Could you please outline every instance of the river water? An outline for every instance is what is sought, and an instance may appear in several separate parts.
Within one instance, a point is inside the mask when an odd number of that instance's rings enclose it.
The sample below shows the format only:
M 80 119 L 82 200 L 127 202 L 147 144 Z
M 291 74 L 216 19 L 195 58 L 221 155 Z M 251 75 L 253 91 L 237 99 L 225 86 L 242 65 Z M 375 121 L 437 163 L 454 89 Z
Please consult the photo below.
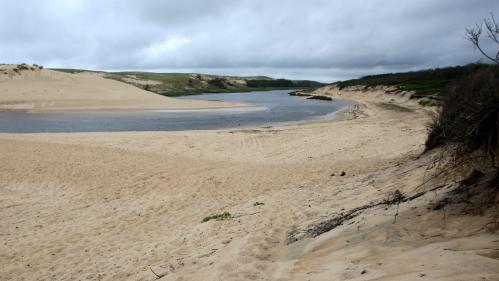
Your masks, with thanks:
M 22 112 L 0 112 L 0 132 L 19 133 L 52 132 L 106 132 L 129 131 L 170 131 L 216 129 L 250 127 L 260 127 L 273 126 L 285 123 L 308 122 L 320 119 L 329 119 L 334 118 L 334 113 L 350 104 L 348 102 L 342 101 L 309 100 L 299 97 L 288 95 L 289 91 L 249 92 L 242 93 L 206 94 L 182 97 L 183 99 L 214 100 L 241 102 L 254 105 L 253 107 L 243 108 L 184 110 L 156 110 L 134 111 L 86 112 L 28 113 Z

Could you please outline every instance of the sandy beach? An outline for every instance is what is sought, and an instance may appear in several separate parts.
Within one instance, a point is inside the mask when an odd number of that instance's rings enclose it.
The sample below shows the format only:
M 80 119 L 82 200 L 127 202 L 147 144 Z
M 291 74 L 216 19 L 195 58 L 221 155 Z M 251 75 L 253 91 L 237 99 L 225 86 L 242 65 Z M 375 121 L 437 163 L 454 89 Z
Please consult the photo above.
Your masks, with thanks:
M 0 281 L 499 281 L 499 32 L 499 0 L 379 1 L 227 1 L 179 0 L 117 1 L 2 1 L 0 7 L 0 243 Z
M 358 90 L 341 91 L 327 86 L 316 93 L 354 101 L 358 104 L 341 114 L 341 120 L 289 126 L 235 130 L 164 132 L 16 134 L 0 134 L 0 215 L 2 219 L 0 253 L 0 280 L 157 280 L 220 280 L 497 280 L 499 269 L 497 257 L 498 237 L 486 227 L 497 220 L 497 210 L 488 208 L 481 214 L 462 213 L 459 205 L 434 211 L 430 206 L 447 193 L 439 190 L 400 205 L 372 208 L 332 230 L 316 237 L 306 236 L 306 228 L 347 210 L 385 198 L 396 190 L 412 195 L 425 188 L 422 184 L 430 171 L 426 168 L 434 154 L 422 155 L 430 112 L 404 96 L 387 94 L 382 88 L 366 92 Z M 229 211 L 231 218 L 221 221 L 201 222 L 206 216 Z M 57 103 L 53 108 L 68 108 Z M 41 107 L 34 102 L 33 110 Z

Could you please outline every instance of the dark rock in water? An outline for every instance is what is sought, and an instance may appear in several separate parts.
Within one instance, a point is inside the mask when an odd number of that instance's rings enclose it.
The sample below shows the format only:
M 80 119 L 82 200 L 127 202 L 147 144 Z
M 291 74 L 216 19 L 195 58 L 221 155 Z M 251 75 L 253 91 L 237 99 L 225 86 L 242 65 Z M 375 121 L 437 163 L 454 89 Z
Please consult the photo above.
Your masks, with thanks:
M 344 172 L 343 170 L 340 175 L 341 176 L 345 176 L 346 174 L 345 170 Z
M 302 92 L 300 91 L 296 91 L 288 93 L 290 96 L 297 96 L 310 97 L 311 95 L 312 94 Z
M 361 272 L 362 276 L 363 274 L 367 273 L 367 270 L 362 270 Z
M 314 95 L 309 97 L 306 99 L 310 99 L 323 100 L 331 101 L 333 100 L 332 98 L 328 96 Z
M 331 177 L 335 176 L 335 173 L 333 173 L 329 176 L 333 176 Z

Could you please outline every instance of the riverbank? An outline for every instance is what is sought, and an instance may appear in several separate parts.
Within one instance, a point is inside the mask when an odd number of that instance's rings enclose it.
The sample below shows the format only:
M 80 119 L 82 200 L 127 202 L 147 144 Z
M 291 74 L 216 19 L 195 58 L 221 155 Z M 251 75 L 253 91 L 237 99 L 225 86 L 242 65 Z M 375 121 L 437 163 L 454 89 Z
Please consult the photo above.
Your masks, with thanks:
M 158 274 L 164 280 L 422 280 L 493 280 L 497 273 L 497 237 L 485 226 L 494 217 L 489 208 L 481 215 L 459 212 L 458 207 L 450 206 L 445 212 L 428 207 L 446 194 L 444 190 L 401 204 L 370 209 L 340 226 L 317 237 L 306 235 L 309 227 L 357 207 L 387 198 L 397 190 L 410 195 L 420 190 L 432 155 L 420 156 L 426 136 L 426 124 L 430 119 L 429 112 L 407 97 L 388 94 L 381 89 L 370 91 L 338 91 L 334 88 L 322 88 L 318 93 L 357 102 L 356 106 L 342 112 L 343 121 L 325 121 L 311 124 L 238 130 L 167 132 L 0 134 L 0 216 L 4 225 L 0 230 L 3 242 L 0 246 L 0 276 L 6 279 L 109 280 L 155 280 Z M 205 218 L 218 214 L 221 219 L 202 222 Z

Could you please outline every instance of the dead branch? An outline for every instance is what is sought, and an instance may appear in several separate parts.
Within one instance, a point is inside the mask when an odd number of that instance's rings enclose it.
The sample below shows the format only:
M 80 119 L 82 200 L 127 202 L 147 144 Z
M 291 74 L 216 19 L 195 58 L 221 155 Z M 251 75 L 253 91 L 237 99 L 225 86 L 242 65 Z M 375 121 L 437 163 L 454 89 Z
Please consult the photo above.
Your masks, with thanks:
M 499 65 L 499 50 L 494 54 L 488 54 L 482 47 L 480 40 L 481 36 L 484 31 L 483 25 L 485 27 L 485 31 L 489 39 L 493 42 L 499 45 L 499 26 L 496 22 L 492 12 L 490 18 L 484 18 L 484 24 L 478 24 L 473 28 L 466 28 L 466 37 L 481 54 L 489 60 Z
M 398 207 L 400 203 L 411 201 L 420 197 L 429 192 L 445 187 L 447 185 L 440 185 L 428 190 L 420 192 L 410 197 L 404 196 L 401 192 L 397 190 L 379 202 L 375 202 L 357 207 L 352 209 L 338 214 L 330 219 L 309 226 L 304 230 L 294 230 L 289 233 L 286 243 L 289 244 L 293 243 L 307 237 L 316 237 L 331 230 L 356 217 L 362 213 L 365 210 L 381 206 L 389 206 L 397 204 L 397 212 L 394 220 L 396 220 L 396 216 L 398 216 Z

